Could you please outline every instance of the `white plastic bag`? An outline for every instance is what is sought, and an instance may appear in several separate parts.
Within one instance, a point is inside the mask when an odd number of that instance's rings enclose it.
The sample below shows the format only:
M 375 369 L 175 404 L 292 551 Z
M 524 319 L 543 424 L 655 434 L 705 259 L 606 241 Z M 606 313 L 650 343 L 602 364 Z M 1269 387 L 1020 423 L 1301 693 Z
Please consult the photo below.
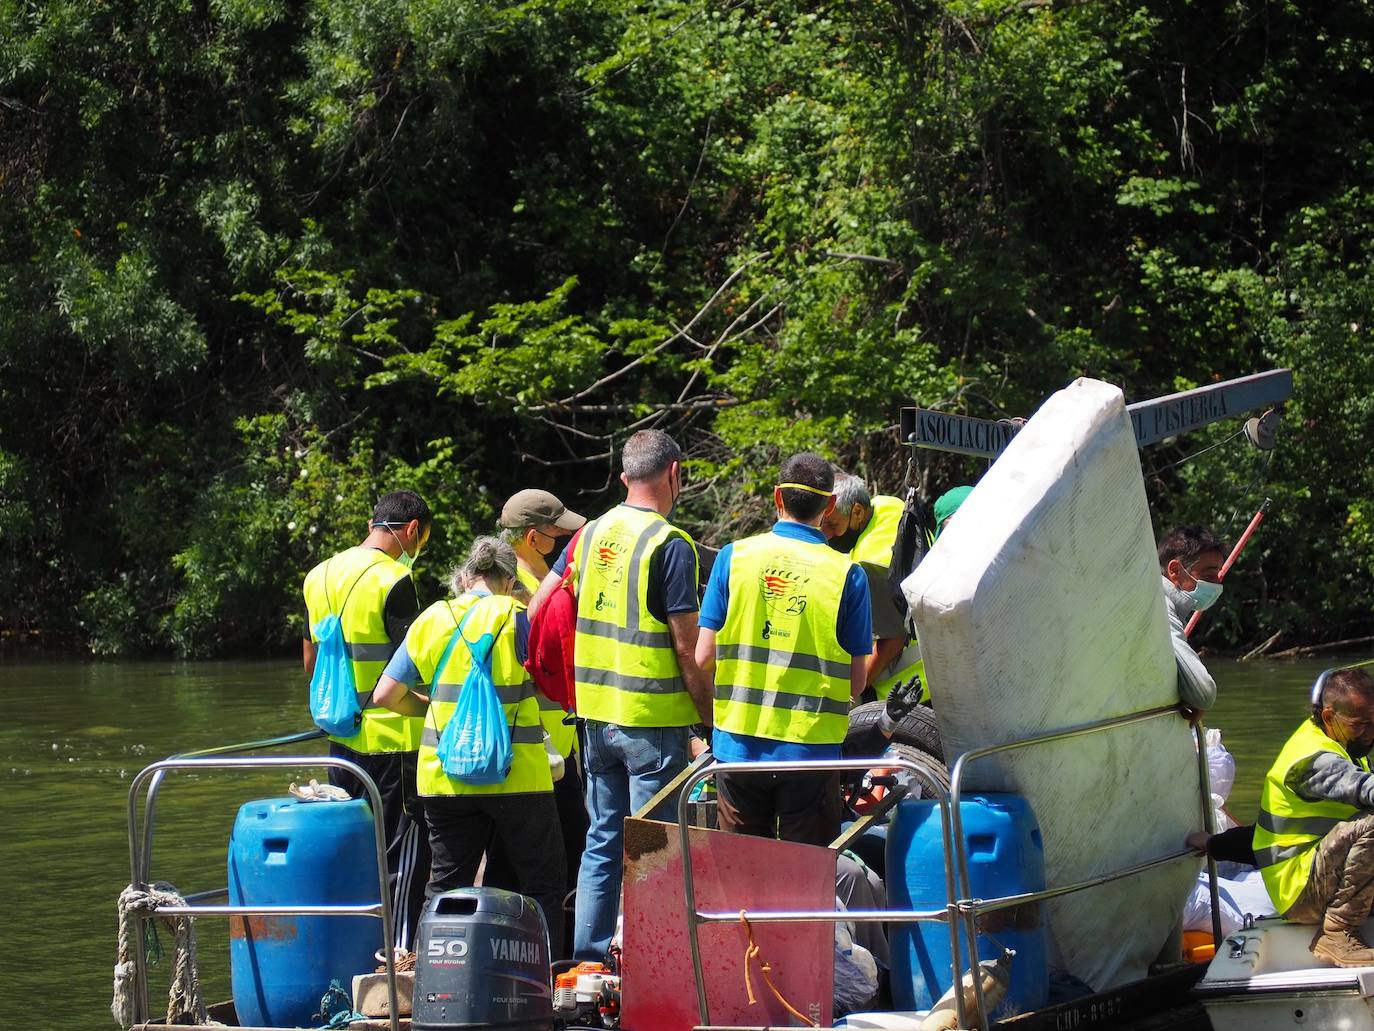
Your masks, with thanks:
M 1222 742 L 1220 729 L 1208 727 L 1206 734 L 1207 761 L 1209 773 L 1210 789 L 1213 794 L 1221 797 L 1224 802 L 1229 796 L 1234 784 L 1236 769 L 1235 759 Z

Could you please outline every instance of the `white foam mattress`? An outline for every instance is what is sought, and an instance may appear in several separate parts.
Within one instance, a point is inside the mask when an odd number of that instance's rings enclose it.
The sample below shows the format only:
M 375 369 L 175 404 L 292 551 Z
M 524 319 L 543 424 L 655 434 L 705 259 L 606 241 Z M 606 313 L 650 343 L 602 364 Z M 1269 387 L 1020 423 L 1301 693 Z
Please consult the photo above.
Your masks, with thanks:
M 982 478 L 930 552 L 903 585 L 914 614 L 947 758 L 980 747 L 1178 702 L 1176 676 L 1138 451 L 1119 388 L 1082 378 L 1049 398 Z M 1017 792 L 1029 799 L 1042 829 L 1049 885 L 1066 884 L 1180 849 L 1188 831 L 1201 826 L 1195 751 L 1184 719 L 1169 718 L 991 757 L 974 763 L 965 784 L 972 790 Z M 1177 921 L 1199 865 L 1188 860 L 1048 903 L 1053 962 L 1100 990 L 1144 976 Z

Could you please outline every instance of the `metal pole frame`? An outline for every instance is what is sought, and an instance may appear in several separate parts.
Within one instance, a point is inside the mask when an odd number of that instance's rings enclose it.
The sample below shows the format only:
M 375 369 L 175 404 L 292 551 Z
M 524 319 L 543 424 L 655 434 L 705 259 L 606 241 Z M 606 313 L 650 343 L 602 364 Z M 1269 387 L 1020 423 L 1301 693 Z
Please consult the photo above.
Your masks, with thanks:
M 169 756 L 168 760 L 176 760 L 233 754 L 289 745 L 327 737 L 325 732 L 316 728 L 284 736 L 179 753 Z M 164 771 L 159 770 L 154 774 L 145 803 L 142 876 L 135 872 L 134 880 L 148 881 L 147 872 L 151 865 L 156 796 L 164 776 Z
M 690 844 L 688 810 L 690 794 L 697 783 L 719 773 L 739 773 L 843 771 L 865 772 L 874 768 L 903 769 L 929 789 L 940 809 L 945 863 L 947 904 L 944 910 L 914 911 L 867 910 L 841 912 L 800 910 L 764 912 L 750 918 L 761 922 L 835 922 L 841 919 L 859 922 L 942 921 L 949 927 L 952 958 L 958 958 L 958 935 L 955 867 L 951 861 L 950 802 L 944 788 L 916 763 L 900 756 L 855 759 L 722 763 L 712 760 L 704 764 L 687 778 L 678 799 L 678 829 L 683 862 L 685 904 L 700 1023 L 710 1025 L 709 1006 L 703 972 L 698 930 L 699 923 L 736 921 L 740 912 L 702 912 L 697 910 Z M 959 1026 L 967 1027 L 962 992 L 956 992 L 955 1001 Z
M 981 1031 L 988 1031 L 989 1020 L 978 968 L 976 941 L 978 915 L 984 913 L 1049 899 L 1124 878 L 1195 855 L 1191 849 L 1184 849 L 1120 870 L 1097 876 L 1065 886 L 990 900 L 972 899 L 966 850 L 962 847 L 963 833 L 960 809 L 964 775 L 969 763 L 984 757 L 1033 745 L 1065 740 L 1170 716 L 1181 716 L 1178 706 L 1162 706 L 1023 739 L 972 749 L 960 755 L 951 770 L 950 809 L 952 819 L 953 851 L 957 859 L 959 880 L 963 895 L 958 907 L 966 925 L 969 966 L 973 973 L 973 988 Z M 1203 802 L 1208 811 L 1207 820 L 1210 825 L 1210 793 L 1206 782 L 1205 755 L 1200 758 L 1200 776 Z M 1194 739 L 1201 740 L 1195 728 Z M 963 993 L 956 990 L 956 1001 Z M 1214 927 L 1218 919 L 1214 908 Z
M 380 904 L 349 906 L 178 906 L 157 907 L 155 914 L 180 916 L 273 914 L 278 915 L 319 915 L 330 916 L 361 915 L 381 917 L 391 1031 L 399 1031 L 399 1021 L 393 948 L 393 928 L 384 830 L 381 818 L 382 802 L 378 787 L 368 773 L 354 762 L 329 756 L 215 757 L 211 756 L 324 736 L 316 731 L 300 735 L 209 750 L 210 756 L 174 757 L 151 764 L 136 775 L 130 787 L 128 809 L 131 882 L 143 891 L 149 888 L 147 857 L 140 852 L 137 822 L 139 792 L 148 781 L 146 840 L 151 847 L 156 796 L 164 773 L 171 770 L 293 768 L 304 766 L 323 766 L 344 770 L 354 775 L 363 784 L 371 804 L 379 882 Z M 143 947 L 144 913 L 134 913 L 134 958 L 136 978 L 135 1013 L 139 1023 L 148 1022 L 147 970 Z M 220 891 L 200 893 L 199 897 L 218 896 Z
M 133 861 L 134 851 L 133 841 L 134 823 L 131 816 L 130 828 L 131 868 L 131 883 L 136 885 L 152 883 L 149 875 L 153 846 L 153 831 L 156 813 L 156 797 L 166 771 L 158 770 L 153 774 L 145 806 L 142 859 L 136 865 Z M 178 753 L 167 758 L 175 760 L 245 752 L 297 743 L 326 737 L 325 731 L 313 727 L 307 730 L 283 736 Z M 146 968 L 141 951 L 135 962 L 137 997 L 147 1002 Z M 194 896 L 184 896 L 187 900 L 227 896 L 227 885 L 225 889 L 198 893 Z M 147 1011 L 140 1011 L 143 1019 L 147 1019 Z
M 1205 729 L 1199 719 L 1193 726 L 1198 756 L 1198 771 L 1204 828 L 1209 838 L 1216 834 L 1215 817 L 1211 802 L 1210 771 L 1206 752 Z M 1214 947 L 1219 948 L 1222 942 L 1219 894 L 1216 862 L 1208 850 L 1206 856 Z

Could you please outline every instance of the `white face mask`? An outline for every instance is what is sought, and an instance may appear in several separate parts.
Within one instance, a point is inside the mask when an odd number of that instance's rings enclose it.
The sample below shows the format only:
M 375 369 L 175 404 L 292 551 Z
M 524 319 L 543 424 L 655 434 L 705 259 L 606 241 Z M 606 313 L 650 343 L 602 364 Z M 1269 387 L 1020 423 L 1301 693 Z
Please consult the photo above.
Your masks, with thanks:
M 418 545 L 414 554 L 410 554 L 392 526 L 385 523 L 374 524 L 385 527 L 392 535 L 401 549 L 402 554 L 397 560 L 401 565 L 408 569 L 413 569 L 416 560 L 420 551 Z
M 1182 592 L 1191 598 L 1198 611 L 1204 611 L 1211 607 L 1221 596 L 1223 589 L 1222 584 L 1195 578 L 1195 587 L 1190 591 Z

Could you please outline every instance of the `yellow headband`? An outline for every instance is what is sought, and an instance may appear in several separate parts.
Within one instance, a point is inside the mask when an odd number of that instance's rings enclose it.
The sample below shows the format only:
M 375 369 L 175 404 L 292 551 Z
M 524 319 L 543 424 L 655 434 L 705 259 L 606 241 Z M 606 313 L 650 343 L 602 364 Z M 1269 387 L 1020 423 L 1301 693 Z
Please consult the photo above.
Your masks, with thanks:
M 788 488 L 801 490 L 824 497 L 831 497 L 833 493 L 832 491 L 823 490 L 809 485 L 793 482 L 785 482 L 776 485 L 779 488 Z

